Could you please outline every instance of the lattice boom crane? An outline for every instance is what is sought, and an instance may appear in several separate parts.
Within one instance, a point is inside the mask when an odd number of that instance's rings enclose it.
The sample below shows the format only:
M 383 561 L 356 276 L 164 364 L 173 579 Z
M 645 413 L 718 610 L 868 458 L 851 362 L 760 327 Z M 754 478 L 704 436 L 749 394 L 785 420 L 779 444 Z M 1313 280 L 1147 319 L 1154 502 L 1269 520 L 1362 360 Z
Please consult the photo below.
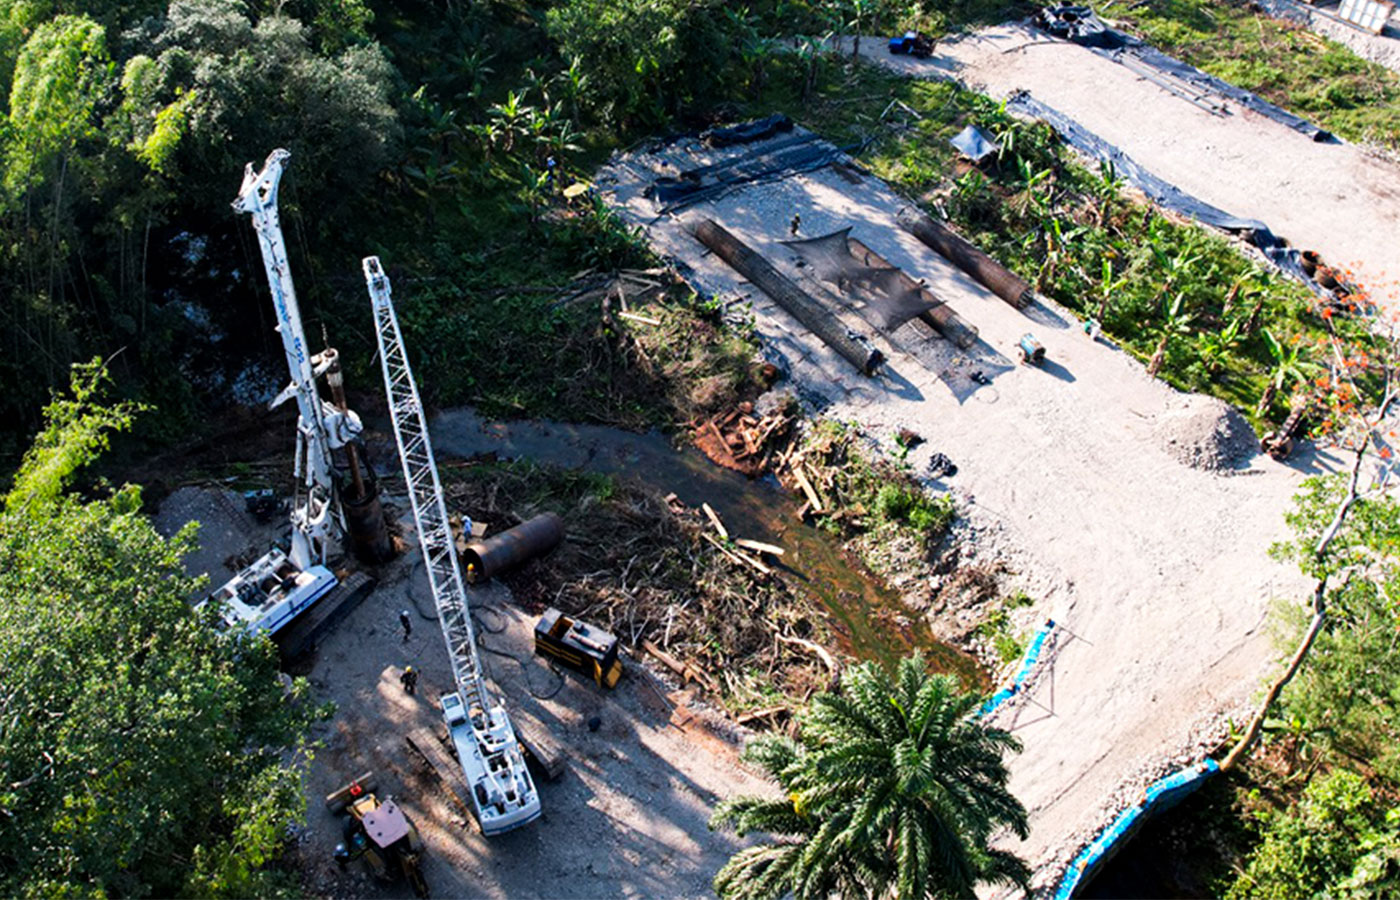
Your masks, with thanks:
M 379 351 L 391 419 L 433 598 L 436 604 L 457 689 L 439 698 L 464 773 L 482 831 L 487 836 L 508 831 L 534 820 L 541 814 L 540 800 L 504 706 L 490 696 L 481 673 L 468 606 L 467 597 L 423 410 L 407 357 L 392 301 L 390 284 L 376 256 L 361 261 L 373 307 Z

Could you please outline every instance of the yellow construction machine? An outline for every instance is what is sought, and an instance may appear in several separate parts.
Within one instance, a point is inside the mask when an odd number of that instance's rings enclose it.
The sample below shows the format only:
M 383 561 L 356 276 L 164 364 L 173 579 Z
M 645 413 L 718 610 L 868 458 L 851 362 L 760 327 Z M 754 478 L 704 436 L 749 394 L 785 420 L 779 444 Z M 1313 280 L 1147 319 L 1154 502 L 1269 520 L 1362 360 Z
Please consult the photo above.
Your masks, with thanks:
M 341 868 L 354 859 L 363 859 L 377 878 L 392 881 L 396 871 L 401 872 L 419 898 L 429 898 L 428 888 L 420 867 L 424 846 L 417 829 L 392 798 L 379 799 L 374 792 L 376 786 L 372 772 L 367 772 L 326 797 L 326 806 L 333 814 L 347 813 L 344 829 L 344 842 L 335 848 L 335 860 Z

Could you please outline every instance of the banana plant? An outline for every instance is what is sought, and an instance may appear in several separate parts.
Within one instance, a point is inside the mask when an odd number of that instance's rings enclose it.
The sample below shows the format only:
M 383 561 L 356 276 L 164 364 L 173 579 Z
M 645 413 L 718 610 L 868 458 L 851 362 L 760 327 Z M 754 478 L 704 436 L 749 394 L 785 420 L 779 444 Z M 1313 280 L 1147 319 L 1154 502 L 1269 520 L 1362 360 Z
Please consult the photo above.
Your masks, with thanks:
M 1179 291 L 1168 304 L 1163 297 L 1164 309 L 1159 342 L 1146 370 L 1149 376 L 1156 377 L 1164 361 L 1169 342 L 1173 336 L 1189 334 L 1194 315 L 1191 311 L 1183 309 L 1183 294 Z
M 1273 363 L 1269 378 L 1255 412 L 1261 418 L 1265 416 L 1272 405 L 1279 391 L 1291 383 L 1304 381 L 1318 370 L 1317 366 L 1306 358 L 1302 342 L 1292 341 L 1286 343 L 1280 342 L 1270 330 L 1265 329 L 1263 335 Z
M 1126 277 L 1115 278 L 1111 261 L 1105 258 L 1102 262 L 1102 272 L 1099 286 L 1100 300 L 1095 317 L 1100 323 L 1104 322 L 1110 309 L 1120 290 L 1128 284 L 1130 280 Z
M 1215 331 L 1202 331 L 1196 335 L 1196 348 L 1209 376 L 1213 378 L 1217 377 L 1224 368 L 1230 355 L 1239 344 L 1242 337 L 1242 319 L 1231 319 L 1223 330 Z

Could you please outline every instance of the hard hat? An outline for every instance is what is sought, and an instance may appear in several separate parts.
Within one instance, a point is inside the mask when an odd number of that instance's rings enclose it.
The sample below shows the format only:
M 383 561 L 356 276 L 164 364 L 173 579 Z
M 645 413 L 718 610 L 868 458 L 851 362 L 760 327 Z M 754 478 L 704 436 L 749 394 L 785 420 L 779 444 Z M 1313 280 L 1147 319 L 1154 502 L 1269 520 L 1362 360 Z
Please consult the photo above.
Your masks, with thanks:
M 405 673 L 410 673 L 414 671 L 414 669 L 412 665 L 408 665 L 405 670 Z

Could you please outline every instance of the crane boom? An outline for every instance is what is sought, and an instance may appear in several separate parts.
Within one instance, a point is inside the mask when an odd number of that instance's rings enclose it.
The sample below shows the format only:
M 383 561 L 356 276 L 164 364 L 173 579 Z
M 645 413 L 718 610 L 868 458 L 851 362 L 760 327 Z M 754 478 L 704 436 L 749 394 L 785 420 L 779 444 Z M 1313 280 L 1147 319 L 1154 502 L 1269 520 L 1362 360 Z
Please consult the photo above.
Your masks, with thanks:
M 325 564 L 330 542 L 344 532 L 333 475 L 332 450 L 346 445 L 363 430 L 357 415 L 321 400 L 315 379 L 328 370 L 336 357 L 332 352 L 313 356 L 308 350 L 277 208 L 279 182 L 291 153 L 278 148 L 269 155 L 262 169 L 256 171 L 248 163 L 239 193 L 232 205 L 235 211 L 250 213 L 256 232 L 278 320 L 277 324 L 291 378 L 289 385 L 269 405 L 274 407 L 294 396 L 298 406 L 298 438 L 295 461 L 298 494 L 291 511 L 293 528 L 289 555 L 292 563 L 300 569 Z
M 540 801 L 504 706 L 490 696 L 481 673 L 468 602 L 424 413 L 399 329 L 388 280 L 376 256 L 362 261 L 373 310 L 380 358 L 392 424 L 429 582 L 447 647 L 457 692 L 442 696 L 442 707 L 485 835 L 500 833 L 530 822 L 540 815 Z

